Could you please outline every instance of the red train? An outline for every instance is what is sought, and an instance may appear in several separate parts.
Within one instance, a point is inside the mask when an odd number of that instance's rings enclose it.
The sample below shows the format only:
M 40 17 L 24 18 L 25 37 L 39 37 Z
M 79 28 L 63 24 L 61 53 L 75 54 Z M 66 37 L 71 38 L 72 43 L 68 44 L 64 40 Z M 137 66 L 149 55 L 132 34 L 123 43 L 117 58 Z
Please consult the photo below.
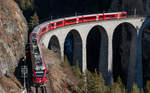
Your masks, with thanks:
M 47 70 L 45 62 L 43 58 L 42 53 L 38 44 L 39 40 L 38 42 L 38 37 L 36 33 L 31 33 L 30 36 L 30 43 L 32 43 L 30 46 L 31 50 L 30 48 L 31 51 L 30 52 L 32 63 L 32 72 L 33 72 L 32 74 L 33 78 L 33 82 L 34 86 L 45 86 L 47 83 Z
M 33 83 L 37 86 L 43 86 L 47 84 L 47 70 L 45 62 L 43 58 L 42 51 L 40 50 L 39 41 L 40 38 L 39 37 L 43 34 L 50 31 L 60 27 L 69 25 L 82 23 L 94 21 L 111 20 L 116 19 L 120 19 L 125 18 L 127 17 L 127 13 L 125 12 L 116 12 L 114 13 L 109 13 L 93 14 L 80 16 L 68 17 L 55 20 L 51 21 L 48 21 L 41 24 L 35 27 L 31 34 L 30 35 L 31 50 L 30 50 L 32 62 L 33 81 Z
M 125 18 L 127 17 L 127 13 L 125 12 L 117 12 L 115 13 L 110 13 L 96 14 L 86 15 L 80 16 L 70 17 L 58 19 L 53 21 L 49 21 L 49 24 L 48 24 L 44 26 L 40 29 L 40 35 L 46 32 L 56 28 L 64 26 L 78 23 L 87 22 L 94 21 L 105 20 L 116 19 L 120 19 Z

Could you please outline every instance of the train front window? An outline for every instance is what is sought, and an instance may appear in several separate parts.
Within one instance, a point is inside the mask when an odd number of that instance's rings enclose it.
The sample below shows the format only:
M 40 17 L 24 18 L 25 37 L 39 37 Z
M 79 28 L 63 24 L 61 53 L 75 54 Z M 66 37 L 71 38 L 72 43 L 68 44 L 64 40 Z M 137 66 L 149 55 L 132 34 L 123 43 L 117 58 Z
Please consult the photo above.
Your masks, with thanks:
M 44 70 L 40 71 L 36 71 L 36 76 L 37 78 L 41 78 L 44 77 Z
M 96 19 L 96 16 L 91 16 L 89 17 L 88 17 L 83 18 L 87 20 L 90 19 Z

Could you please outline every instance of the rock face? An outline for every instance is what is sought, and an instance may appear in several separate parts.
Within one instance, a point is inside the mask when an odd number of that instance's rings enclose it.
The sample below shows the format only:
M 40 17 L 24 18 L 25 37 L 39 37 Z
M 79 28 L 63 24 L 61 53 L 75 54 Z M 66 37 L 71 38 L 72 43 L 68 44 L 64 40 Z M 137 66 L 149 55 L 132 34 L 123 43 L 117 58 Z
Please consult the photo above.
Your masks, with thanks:
M 1 72 L 0 76 L 2 76 L 2 77 L 11 73 L 13 73 L 18 63 L 20 58 L 24 56 L 25 53 L 24 48 L 25 43 L 27 40 L 27 31 L 28 29 L 26 21 L 21 11 L 17 5 L 13 0 L 0 0 L 0 74 Z M 0 91 L 0 93 L 3 93 L 1 90 Z
M 11 69 L 8 69 L 16 65 L 21 57 L 23 56 L 25 52 L 24 51 L 24 45 L 27 40 L 27 27 L 25 19 L 22 14 L 22 13 L 16 4 L 13 0 L 0 0 L 1 4 L 0 2 L 0 72 L 1 70 L 2 74 L 6 74 L 6 71 L 8 71 Z

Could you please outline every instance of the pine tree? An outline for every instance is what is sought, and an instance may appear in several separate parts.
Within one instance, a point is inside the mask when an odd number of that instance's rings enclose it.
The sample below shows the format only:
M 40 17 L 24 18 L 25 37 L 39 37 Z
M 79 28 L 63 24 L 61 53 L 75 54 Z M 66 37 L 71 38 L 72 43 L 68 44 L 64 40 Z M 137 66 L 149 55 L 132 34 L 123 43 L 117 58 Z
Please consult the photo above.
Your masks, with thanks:
M 126 93 L 125 86 L 124 86 L 120 77 L 118 77 L 117 82 L 112 81 L 112 84 L 110 85 L 108 90 L 110 91 L 107 93 Z
M 76 64 L 77 63 L 73 68 L 73 71 L 75 75 L 77 78 L 81 78 L 82 76 L 81 77 L 82 74 L 79 67 L 79 62 L 77 60 Z
M 117 82 L 113 82 L 111 86 L 110 87 L 110 93 L 124 93 L 126 92 L 122 92 L 122 90 L 118 83 Z
M 141 89 L 140 93 L 145 93 L 143 89 Z
M 39 19 L 36 12 L 35 12 L 33 16 L 30 17 L 29 26 L 30 31 L 32 28 L 33 30 L 33 27 L 37 26 L 39 23 Z
M 145 91 L 146 89 L 146 93 L 150 93 L 150 81 L 147 81 L 146 84 L 146 88 Z
M 105 84 L 104 78 L 103 80 L 102 74 L 99 73 L 95 71 L 95 73 L 92 73 L 88 71 L 86 73 L 87 83 L 86 81 L 87 85 L 87 93 L 108 93 L 108 89 L 105 85 L 104 82 Z
M 28 23 L 30 19 L 30 17 L 35 13 L 33 12 L 37 10 L 35 10 L 34 0 L 15 0 L 17 4 L 18 4 L 20 8 L 23 12 L 23 14 L 25 17 L 27 21 Z
M 20 8 L 24 11 L 29 10 L 33 10 L 34 8 L 34 0 L 15 0 L 18 4 Z
M 117 83 L 118 85 L 121 90 L 121 93 L 125 93 L 126 89 L 125 91 L 125 87 L 123 83 L 122 82 L 121 78 L 119 77 L 118 76 Z
M 134 84 L 132 89 L 131 92 L 132 93 L 140 93 L 140 91 L 136 84 Z
M 62 63 L 62 67 L 66 67 L 70 68 L 69 60 L 68 59 L 66 55 L 65 55 L 64 59 L 64 63 Z

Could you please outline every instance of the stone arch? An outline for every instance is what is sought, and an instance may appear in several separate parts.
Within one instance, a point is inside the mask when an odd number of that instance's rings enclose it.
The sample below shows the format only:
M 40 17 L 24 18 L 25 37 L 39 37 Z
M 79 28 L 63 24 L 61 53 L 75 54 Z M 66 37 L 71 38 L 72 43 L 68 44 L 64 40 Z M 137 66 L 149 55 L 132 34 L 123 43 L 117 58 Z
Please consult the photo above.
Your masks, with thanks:
M 87 68 L 90 72 L 94 72 L 96 70 L 97 72 L 101 72 L 104 78 L 105 79 L 106 79 L 108 72 L 108 36 L 105 29 L 101 26 L 97 25 L 95 26 L 89 31 L 86 41 L 86 54 L 87 64 Z
M 135 81 L 136 75 L 136 71 L 137 55 L 137 31 L 135 27 L 132 24 L 126 22 L 119 24 L 115 29 L 113 35 L 113 75 L 114 81 L 117 81 L 117 78 L 120 77 L 124 85 L 129 89 L 130 89 Z
M 74 29 L 70 31 L 67 35 L 65 39 L 64 48 L 64 56 L 66 56 L 67 57 L 69 62 L 71 66 L 73 66 L 77 65 L 77 61 L 78 62 L 81 72 L 82 70 L 82 40 L 80 35 L 78 31 Z
M 61 51 L 60 44 L 57 36 L 55 35 L 53 35 L 50 39 L 48 47 L 48 49 L 53 50 L 55 52 L 59 53 L 60 55 Z

